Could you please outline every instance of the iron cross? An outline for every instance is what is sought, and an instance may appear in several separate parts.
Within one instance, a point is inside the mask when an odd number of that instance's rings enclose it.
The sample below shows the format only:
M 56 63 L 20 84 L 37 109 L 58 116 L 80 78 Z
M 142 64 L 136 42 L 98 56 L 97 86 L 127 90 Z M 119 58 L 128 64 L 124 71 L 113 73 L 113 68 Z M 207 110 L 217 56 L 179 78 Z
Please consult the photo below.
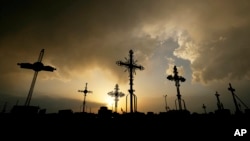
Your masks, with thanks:
M 114 100 L 115 102 L 115 111 L 117 114 L 117 106 L 119 98 L 120 97 L 126 96 L 125 95 L 125 94 L 121 92 L 119 92 L 119 87 L 117 83 L 115 86 L 115 91 L 108 92 L 108 96 L 109 95 L 116 98 Z
M 44 71 L 48 71 L 52 72 L 57 69 L 56 68 L 49 66 L 44 66 L 42 62 L 43 57 L 44 53 L 44 49 L 42 49 L 38 58 L 38 61 L 32 64 L 30 63 L 18 63 L 16 64 L 20 66 L 20 68 L 31 69 L 35 71 L 31 85 L 27 98 L 25 104 L 25 106 L 29 106 L 31 99 L 32 95 L 36 80 L 38 73 L 38 72 L 43 70 Z
M 140 65 L 138 65 L 136 64 L 137 60 L 136 62 L 133 57 L 133 52 L 134 54 L 133 50 L 130 50 L 129 53 L 129 58 L 130 56 L 129 60 L 125 58 L 126 60 L 126 62 L 118 61 L 116 63 L 117 65 L 126 67 L 129 72 L 130 84 L 129 82 L 130 86 L 130 89 L 128 90 L 130 94 L 130 111 L 132 114 L 134 110 L 133 109 L 133 97 L 136 96 L 132 93 L 134 92 L 133 87 L 133 72 L 135 75 L 135 71 L 136 69 L 143 70 L 144 70 L 144 67 Z
M 182 101 L 180 91 L 179 89 L 180 85 L 179 81 L 180 82 L 185 82 L 186 79 L 183 77 L 178 75 L 177 67 L 175 66 L 174 65 L 174 69 L 173 71 L 174 75 L 172 76 L 173 75 L 169 75 L 168 74 L 167 79 L 171 81 L 175 81 L 175 85 L 177 89 L 177 95 L 179 107 L 179 110 L 182 110 L 182 106 L 181 101 Z M 184 104 L 184 110 L 185 108 L 185 102 Z M 184 103 L 184 100 L 183 101 Z
M 84 94 L 83 107 L 83 112 L 85 112 L 86 98 L 86 94 L 88 93 L 92 93 L 92 91 L 87 90 L 87 84 L 89 83 L 86 83 L 85 90 L 78 90 L 78 92 L 83 92 Z

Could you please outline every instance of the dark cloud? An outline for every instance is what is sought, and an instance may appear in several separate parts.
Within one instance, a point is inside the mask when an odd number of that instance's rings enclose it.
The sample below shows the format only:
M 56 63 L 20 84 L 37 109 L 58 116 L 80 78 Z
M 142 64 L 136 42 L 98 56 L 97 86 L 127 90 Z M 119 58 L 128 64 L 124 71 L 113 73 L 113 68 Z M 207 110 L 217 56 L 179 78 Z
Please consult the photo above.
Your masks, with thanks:
M 72 72 L 77 71 L 83 71 L 95 67 L 100 67 L 112 71 L 117 76 L 121 76 L 123 77 L 118 77 L 120 82 L 126 82 L 128 76 L 121 74 L 115 63 L 118 59 L 123 59 L 127 56 L 130 49 L 137 49 L 147 56 L 152 51 L 156 41 L 147 36 L 141 36 L 133 35 L 133 30 L 139 26 L 141 18 L 137 11 L 141 4 L 137 2 L 126 2 L 100 1 L 96 2 L 88 1 L 79 1 L 71 2 L 67 1 L 59 2 L 51 2 L 47 1 L 37 2 L 33 2 L 27 1 L 27 4 L 8 3 L 6 7 L 3 8 L 3 21 L 6 21 L 1 26 L 4 32 L 2 32 L 2 38 L 0 41 L 2 47 L 1 50 L 6 53 L 1 56 L 2 60 L 8 56 L 9 58 L 7 65 L 5 61 L 0 63 L 13 70 L 14 70 L 13 64 L 19 61 L 37 61 L 33 58 L 37 58 L 38 52 L 43 48 L 45 48 L 46 55 L 45 61 L 47 60 L 58 68 L 58 72 L 65 77 L 70 77 Z M 147 1 L 143 8 L 145 8 L 149 6 Z M 6 73 L 6 69 L 0 71 Z M 141 61 L 145 58 L 142 56 Z
M 244 26 L 242 27 L 233 27 L 225 32 L 220 32 L 221 36 L 214 40 L 214 41 L 202 46 L 200 50 L 200 55 L 194 62 L 192 66 L 195 71 L 194 74 L 196 80 L 208 82 L 214 80 L 222 80 L 226 78 L 234 80 L 248 80 L 250 76 L 250 64 L 248 60 L 248 56 L 250 53 L 248 36 L 250 35 L 250 26 Z

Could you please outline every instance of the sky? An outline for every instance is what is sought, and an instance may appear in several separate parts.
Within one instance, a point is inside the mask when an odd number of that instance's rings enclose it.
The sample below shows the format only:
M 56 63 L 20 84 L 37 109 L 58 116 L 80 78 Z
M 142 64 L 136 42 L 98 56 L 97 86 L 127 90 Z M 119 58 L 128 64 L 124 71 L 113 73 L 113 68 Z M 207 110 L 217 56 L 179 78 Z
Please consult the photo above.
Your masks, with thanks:
M 123 0 L 119 1 L 113 0 L 52 0 L 35 1 L 27 0 L 2 0 L 0 6 L 0 111 L 5 108 L 8 113 L 14 105 L 24 105 L 34 74 L 33 70 L 19 68 L 18 63 L 36 63 L 41 50 L 46 49 L 41 63 L 57 68 L 54 72 L 40 71 L 38 74 L 30 105 L 37 106 L 49 113 L 53 113 L 63 109 L 70 109 L 76 112 L 82 112 L 84 94 L 77 91 L 86 89 L 84 84 L 88 83 L 88 90 L 93 92 L 86 95 L 86 112 L 97 113 L 101 106 L 105 106 L 114 111 L 114 98 L 107 94 L 115 89 L 115 85 L 119 84 L 119 92 L 123 92 L 125 96 L 119 98 L 117 112 L 125 111 L 126 103 L 129 99 L 129 74 L 125 67 L 119 66 L 115 62 L 120 61 L 126 62 L 125 58 L 129 59 L 129 50 L 134 50 L 134 60 L 138 60 L 135 64 L 143 66 L 145 70 L 136 70 L 134 77 L 133 86 L 137 100 L 137 111 L 146 113 L 151 112 L 157 113 L 165 111 L 165 103 L 171 109 L 175 109 L 176 92 L 175 82 L 167 79 L 167 75 L 173 75 L 173 66 L 177 67 L 179 74 L 187 80 L 180 83 L 180 93 L 190 113 L 204 113 L 203 103 L 206 107 L 206 112 L 213 112 L 217 109 L 216 90 L 220 95 L 220 99 L 225 109 L 230 109 L 231 113 L 235 112 L 232 94 L 228 89 L 230 82 L 235 90 L 235 93 L 246 106 L 250 106 L 249 84 L 250 80 L 250 39 L 250 4 L 248 0 L 218 0 L 214 1 L 184 0 Z M 243 111 L 246 107 L 238 101 Z M 127 106 L 129 112 L 129 101 Z

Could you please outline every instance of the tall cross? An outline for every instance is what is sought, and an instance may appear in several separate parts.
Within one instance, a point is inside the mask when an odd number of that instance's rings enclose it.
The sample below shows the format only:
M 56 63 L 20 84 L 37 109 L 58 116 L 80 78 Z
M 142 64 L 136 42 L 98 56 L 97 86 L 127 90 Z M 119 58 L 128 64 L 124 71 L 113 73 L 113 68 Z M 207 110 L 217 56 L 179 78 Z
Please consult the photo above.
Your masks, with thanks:
M 31 69 L 35 71 L 31 85 L 27 98 L 25 104 L 25 106 L 29 106 L 31 99 L 35 84 L 38 73 L 38 72 L 43 70 L 44 71 L 48 71 L 52 72 L 57 69 L 56 68 L 49 66 L 44 66 L 42 62 L 41 63 L 44 53 L 44 49 L 42 49 L 38 58 L 38 61 L 32 64 L 30 63 L 18 63 L 16 64 L 20 66 L 20 68 Z
M 127 69 L 125 71 L 128 69 L 129 71 L 130 89 L 128 90 L 130 94 L 130 112 L 133 113 L 133 97 L 136 96 L 132 93 L 134 92 L 133 87 L 133 74 L 135 74 L 135 70 L 137 69 L 142 70 L 144 70 L 144 67 L 140 65 L 138 65 L 135 63 L 138 62 L 133 59 L 133 50 L 130 50 L 129 53 L 129 58 L 130 56 L 129 61 L 126 57 L 125 60 L 126 58 L 126 62 L 118 61 L 115 63 L 120 66 L 125 66 Z
M 86 94 L 88 93 L 92 93 L 92 91 L 87 90 L 87 84 L 86 82 L 85 90 L 78 90 L 78 92 L 83 92 L 84 94 L 83 107 L 83 114 L 85 112 L 86 98 Z
M 229 87 L 228 90 L 231 91 L 234 103 L 236 108 L 236 113 L 238 113 L 236 114 L 241 113 L 239 106 L 236 100 L 234 92 L 235 90 L 236 89 L 232 88 L 231 83 L 229 83 Z
M 117 83 L 115 86 L 115 91 L 112 91 L 107 94 L 113 97 L 115 97 L 114 101 L 115 99 L 115 112 L 117 112 L 117 106 L 119 99 L 119 97 L 121 97 L 125 96 L 125 94 L 121 92 L 119 92 L 119 87 Z
M 174 75 L 173 76 L 171 75 L 167 76 L 167 79 L 171 81 L 175 81 L 175 85 L 177 89 L 177 98 L 179 106 L 179 110 L 182 110 L 182 103 L 180 102 L 184 101 L 183 102 L 185 101 L 181 99 L 181 96 L 179 88 L 180 86 L 180 82 L 185 82 L 186 79 L 183 77 L 178 75 L 177 67 L 175 65 L 173 71 Z M 185 106 L 185 102 L 184 105 L 184 109 L 186 109 Z

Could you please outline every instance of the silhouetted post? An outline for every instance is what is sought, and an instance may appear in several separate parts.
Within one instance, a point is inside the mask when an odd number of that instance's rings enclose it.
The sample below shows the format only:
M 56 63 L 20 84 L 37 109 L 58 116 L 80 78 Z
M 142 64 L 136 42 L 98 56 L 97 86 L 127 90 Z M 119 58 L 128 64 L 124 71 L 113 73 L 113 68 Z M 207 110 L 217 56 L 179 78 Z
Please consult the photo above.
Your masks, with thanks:
M 134 99 L 134 111 L 137 112 L 137 97 L 134 93 L 133 95 Z
M 134 92 L 133 87 L 133 73 L 135 73 L 135 69 L 144 70 L 144 67 L 140 65 L 136 65 L 136 62 L 138 61 L 134 61 L 133 56 L 133 50 L 130 50 L 129 53 L 129 57 L 130 57 L 128 61 L 125 57 L 126 61 L 127 62 L 117 61 L 116 64 L 120 66 L 125 66 L 129 71 L 130 89 L 128 90 L 130 94 L 130 111 L 132 114 L 134 110 L 133 109 L 133 97 L 136 96 L 132 93 Z
M 127 114 L 127 97 L 131 94 L 127 94 L 126 97 L 126 110 L 125 110 Z
M 206 107 L 204 103 L 202 107 L 204 110 L 205 115 L 207 112 L 206 111 Z
M 186 79 L 183 77 L 178 75 L 177 67 L 175 65 L 174 68 L 174 72 L 173 70 L 174 76 L 171 75 L 167 76 L 167 79 L 171 81 L 175 81 L 175 85 L 177 89 L 177 97 L 179 106 L 179 110 L 182 110 L 182 103 L 180 102 L 184 101 L 183 102 L 185 101 L 181 99 L 181 96 L 179 88 L 180 86 L 180 82 L 185 82 Z M 186 110 L 185 106 L 185 102 L 184 105 L 185 110 Z
M 234 92 L 235 90 L 236 89 L 232 88 L 231 83 L 229 83 L 229 87 L 228 90 L 231 91 L 234 103 L 235 104 L 236 112 L 235 113 L 237 114 L 242 112 L 240 110 L 238 104 L 236 100 Z
M 45 70 L 43 71 L 48 71 L 52 72 L 57 69 L 50 66 L 44 66 L 42 62 L 41 63 L 44 53 L 44 49 L 42 49 L 38 58 L 38 61 L 32 64 L 30 63 L 17 63 L 18 66 L 19 64 L 21 68 L 29 69 L 33 69 L 35 71 L 31 85 L 27 98 L 25 104 L 25 106 L 29 106 L 31 99 L 32 95 L 36 80 L 39 70 L 40 71 Z
M 85 112 L 86 98 L 86 94 L 88 93 L 92 93 L 92 91 L 88 91 L 87 88 L 87 84 L 86 82 L 85 90 L 78 90 L 78 92 L 83 92 L 84 94 L 83 107 L 83 112 Z
M 165 107 L 166 113 L 168 111 L 167 100 L 167 95 L 164 95 L 165 101 Z
M 217 99 L 217 104 L 218 110 L 222 110 L 223 108 L 222 103 L 220 101 L 219 96 L 220 96 L 216 90 L 216 94 L 215 95 Z
M 137 97 L 134 93 L 133 95 L 134 103 L 134 110 L 137 111 Z M 131 94 L 127 94 L 129 95 L 126 95 L 126 114 L 127 112 L 127 97 Z
M 115 86 L 115 91 L 114 92 L 112 91 L 107 94 L 111 96 L 116 98 L 114 99 L 115 103 L 115 112 L 117 112 L 117 104 L 119 100 L 119 97 L 123 97 L 125 94 L 121 92 L 117 92 L 119 91 L 119 87 L 117 83 Z M 113 109 L 113 104 L 112 107 Z

